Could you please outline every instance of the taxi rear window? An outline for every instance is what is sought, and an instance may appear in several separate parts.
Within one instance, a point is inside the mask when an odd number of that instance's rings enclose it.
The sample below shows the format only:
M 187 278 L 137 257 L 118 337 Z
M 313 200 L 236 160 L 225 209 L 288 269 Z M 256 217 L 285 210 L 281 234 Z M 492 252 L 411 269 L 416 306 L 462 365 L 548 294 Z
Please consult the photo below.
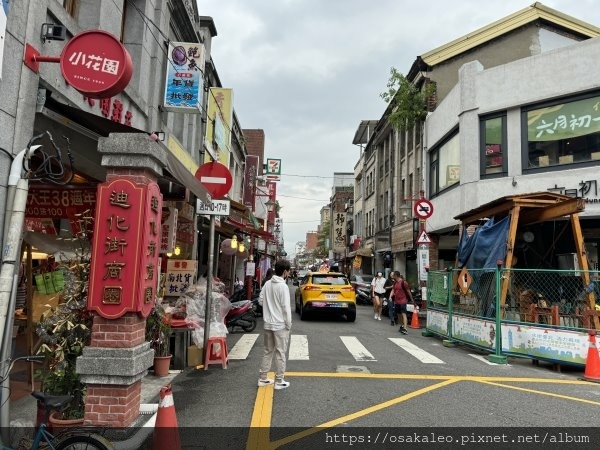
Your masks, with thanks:
M 332 275 L 333 276 L 323 275 L 314 275 L 312 280 L 313 284 L 326 285 L 343 285 L 347 283 L 345 277 Z

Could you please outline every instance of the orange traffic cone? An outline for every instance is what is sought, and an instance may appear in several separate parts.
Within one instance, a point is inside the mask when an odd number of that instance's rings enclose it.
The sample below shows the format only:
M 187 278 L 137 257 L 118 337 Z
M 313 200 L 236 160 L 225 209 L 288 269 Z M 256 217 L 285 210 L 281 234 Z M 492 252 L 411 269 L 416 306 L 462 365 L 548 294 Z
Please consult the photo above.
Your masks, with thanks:
M 179 433 L 173 398 L 171 388 L 171 383 L 162 387 L 160 391 L 160 402 L 158 408 L 153 437 L 152 450 L 162 450 L 166 449 L 175 450 L 181 450 L 181 446 Z
M 419 319 L 419 310 L 418 306 L 415 305 L 414 308 L 414 312 L 413 310 L 412 317 L 410 327 L 411 328 L 415 329 L 419 329 L 420 328 Z
M 600 356 L 598 353 L 598 347 L 596 347 L 596 330 L 589 330 L 588 332 L 590 335 L 590 345 L 588 349 L 587 359 L 585 361 L 585 371 L 583 377 L 584 380 L 600 383 Z

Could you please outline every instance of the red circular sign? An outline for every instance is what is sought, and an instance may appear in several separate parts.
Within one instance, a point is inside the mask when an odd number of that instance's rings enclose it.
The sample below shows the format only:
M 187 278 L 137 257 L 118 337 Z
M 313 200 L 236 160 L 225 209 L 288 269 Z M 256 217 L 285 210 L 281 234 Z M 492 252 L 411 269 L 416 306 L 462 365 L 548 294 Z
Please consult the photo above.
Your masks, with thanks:
M 207 190 L 213 199 L 221 198 L 227 194 L 232 185 L 232 176 L 228 168 L 224 165 L 218 162 L 213 161 L 213 162 L 202 164 L 197 170 L 195 176 Z
M 109 98 L 123 91 L 130 81 L 133 71 L 133 66 L 131 58 L 127 50 L 115 36 L 103 30 L 90 30 L 78 34 L 71 39 L 64 48 L 60 57 L 60 64 L 62 75 L 71 86 L 86 96 L 94 98 Z
M 433 205 L 429 200 L 425 199 L 420 199 L 415 202 L 414 209 L 414 214 L 421 219 L 425 219 L 430 217 L 433 213 Z

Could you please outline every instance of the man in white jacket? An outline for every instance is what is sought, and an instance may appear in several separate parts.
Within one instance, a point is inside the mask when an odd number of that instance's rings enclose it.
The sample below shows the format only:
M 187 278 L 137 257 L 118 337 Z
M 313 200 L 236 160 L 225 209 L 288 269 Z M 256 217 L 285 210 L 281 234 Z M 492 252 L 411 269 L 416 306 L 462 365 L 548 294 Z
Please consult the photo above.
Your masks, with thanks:
M 288 260 L 278 260 L 274 267 L 274 275 L 264 284 L 259 297 L 259 303 L 263 308 L 264 334 L 264 354 L 259 372 L 258 387 L 275 384 L 274 388 L 278 390 L 286 388 L 291 384 L 283 379 L 286 367 L 286 356 L 291 326 L 291 317 L 290 294 L 286 281 L 292 268 Z M 274 353 L 275 355 L 275 380 L 266 377 L 270 370 Z

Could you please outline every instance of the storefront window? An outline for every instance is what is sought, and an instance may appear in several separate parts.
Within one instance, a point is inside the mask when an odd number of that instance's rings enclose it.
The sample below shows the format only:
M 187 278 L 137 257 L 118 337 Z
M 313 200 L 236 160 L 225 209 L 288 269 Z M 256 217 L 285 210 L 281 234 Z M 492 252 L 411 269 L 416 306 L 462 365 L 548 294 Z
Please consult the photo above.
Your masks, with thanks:
M 527 150 L 523 167 L 530 169 L 577 164 L 596 163 L 600 160 L 600 96 L 581 98 L 567 102 L 554 103 L 541 108 L 524 110 L 524 119 L 527 124 L 527 130 L 526 141 L 524 146 Z
M 457 132 L 430 153 L 430 194 L 434 195 L 455 184 L 459 183 L 460 179 L 460 156 L 459 133 Z
M 506 136 L 506 115 L 487 118 L 482 119 L 480 123 L 481 149 L 481 174 L 482 178 L 497 175 L 507 175 Z

